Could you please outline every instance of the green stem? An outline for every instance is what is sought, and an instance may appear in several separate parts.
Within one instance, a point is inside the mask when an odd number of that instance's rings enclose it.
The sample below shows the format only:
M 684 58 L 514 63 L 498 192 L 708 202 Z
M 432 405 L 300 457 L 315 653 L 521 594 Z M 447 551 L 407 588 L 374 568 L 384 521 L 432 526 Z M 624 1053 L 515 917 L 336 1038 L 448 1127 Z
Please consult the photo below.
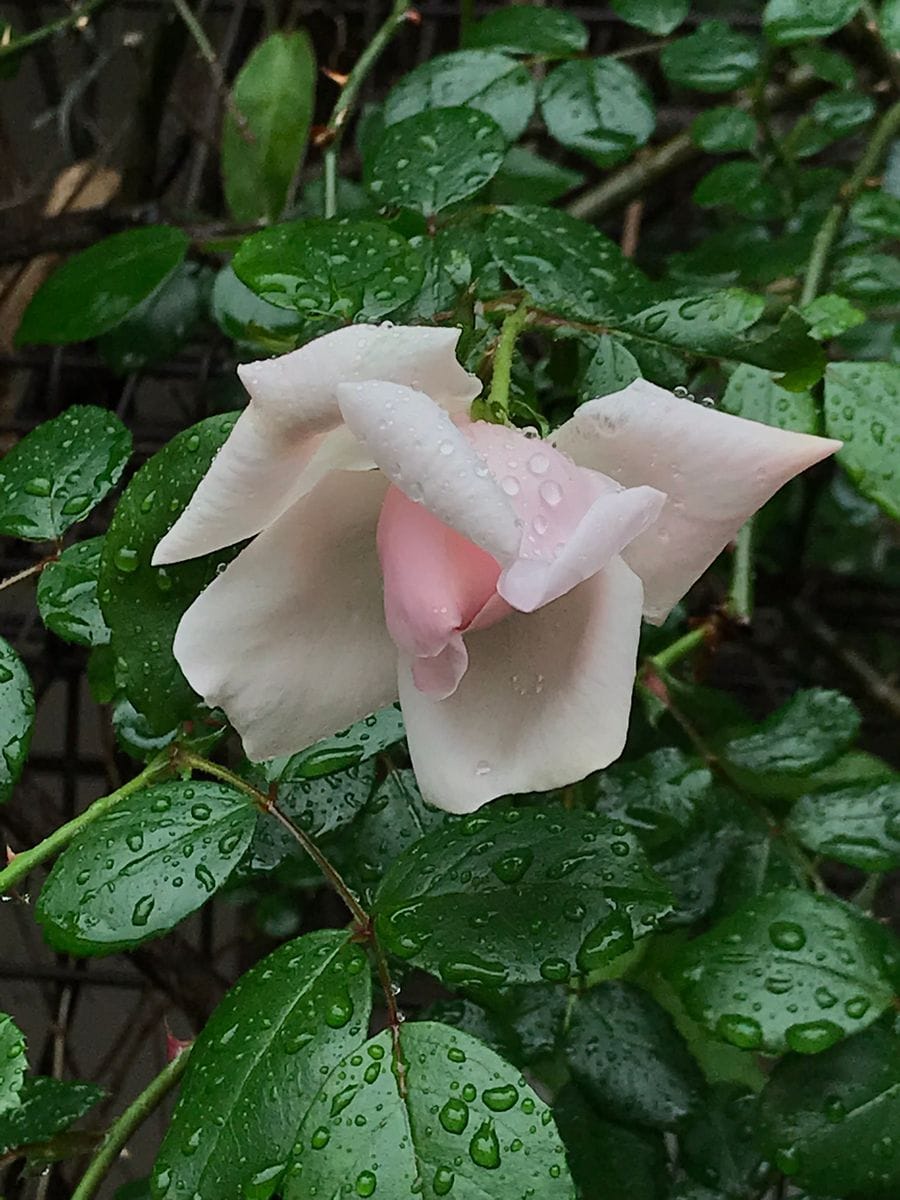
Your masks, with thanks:
M 368 932 L 371 927 L 371 918 L 336 868 L 322 852 L 314 841 L 285 814 L 278 807 L 272 798 L 235 773 L 188 750 L 179 747 L 175 760 L 180 764 L 201 771 L 222 781 L 249 796 L 260 810 L 270 815 L 282 825 L 316 864 L 347 906 L 360 930 Z
M 743 526 L 738 533 L 732 568 L 732 579 L 728 607 L 731 616 L 744 625 L 752 618 L 753 602 L 754 565 L 753 558 L 754 520 L 752 516 Z
M 201 55 L 209 67 L 217 91 L 228 111 L 234 120 L 239 134 L 244 141 L 251 144 L 256 140 L 247 120 L 238 107 L 231 93 L 221 64 L 214 48 L 200 22 L 190 8 L 186 0 L 172 0 L 173 4 L 195 43 Z
M 352 109 L 364 79 L 399 27 L 406 20 L 411 0 L 395 0 L 392 10 L 356 63 L 343 86 L 319 142 L 327 146 L 324 157 L 324 217 L 333 218 L 337 211 L 337 166 L 342 139 Z
M 12 40 L 4 45 L 0 45 L 0 61 L 51 38 L 73 27 L 83 28 L 83 24 L 89 17 L 112 0 L 83 0 L 82 3 L 60 18 Z
M 685 634 L 663 650 L 651 657 L 650 662 L 658 670 L 667 670 L 685 657 L 704 644 L 709 632 L 709 626 L 705 623 Z
M 528 299 L 526 296 L 515 310 L 505 317 L 500 332 L 495 352 L 491 383 L 487 403 L 487 408 L 493 420 L 504 422 L 508 414 L 512 362 L 517 340 L 529 319 Z
M 890 143 L 900 130 L 900 100 L 885 112 L 876 126 L 865 152 L 838 198 L 829 210 L 815 238 L 800 298 L 800 306 L 809 304 L 819 293 L 833 245 L 837 237 L 847 211 L 879 164 Z
M 121 1151 L 132 1135 L 152 1113 L 179 1081 L 187 1065 L 191 1050 L 190 1046 L 183 1049 L 151 1082 L 126 1110 L 113 1123 L 72 1196 L 72 1200 L 91 1200 L 114 1165 Z
M 58 828 L 49 836 L 35 846 L 16 855 L 5 869 L 0 872 L 0 895 L 7 893 L 34 868 L 62 850 L 84 829 L 115 807 L 122 801 L 151 783 L 168 769 L 171 761 L 167 753 L 156 757 L 134 778 L 115 791 L 93 802 L 86 810 Z

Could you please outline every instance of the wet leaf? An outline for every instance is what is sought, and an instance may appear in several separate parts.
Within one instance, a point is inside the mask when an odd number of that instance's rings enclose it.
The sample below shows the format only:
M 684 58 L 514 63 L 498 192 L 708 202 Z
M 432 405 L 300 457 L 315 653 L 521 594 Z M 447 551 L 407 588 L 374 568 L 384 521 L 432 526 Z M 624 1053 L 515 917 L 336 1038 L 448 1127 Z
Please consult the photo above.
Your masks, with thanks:
M 301 340 L 304 322 L 300 314 L 269 303 L 258 296 L 237 278 L 229 265 L 222 269 L 217 276 L 212 291 L 212 315 L 222 332 L 241 346 L 246 346 L 251 352 L 266 354 L 285 353 L 296 348 Z
M 595 339 L 593 352 L 578 387 L 578 400 L 583 402 L 620 391 L 641 376 L 640 368 L 635 358 L 622 342 L 605 334 Z
M 105 645 L 109 640 L 109 630 L 100 610 L 97 592 L 103 537 L 94 537 L 67 547 L 56 561 L 47 565 L 41 574 L 37 590 L 37 605 L 45 626 L 64 641 L 85 646 Z
M 894 778 L 885 782 L 869 782 L 803 797 L 792 808 L 788 824 L 791 833 L 805 846 L 816 853 L 864 870 L 879 872 L 900 868 L 900 779 Z
M 843 1038 L 866 1027 L 891 1003 L 893 991 L 887 974 L 879 938 L 880 930 L 832 897 L 784 889 L 753 900 L 689 944 L 666 973 L 692 1016 L 723 1040 L 744 1049 L 780 1052 L 789 1049 L 801 1054 L 818 1054 Z
M 15 1108 L 18 1104 L 25 1072 L 28 1066 L 25 1051 L 25 1037 L 8 1014 L 0 1013 L 0 1115 Z
M 670 1016 L 651 996 L 632 984 L 620 981 L 604 983 L 578 998 L 571 1012 L 565 1042 L 566 1057 L 573 1076 L 601 1114 L 615 1120 L 662 1129 L 676 1128 L 698 1106 L 703 1090 L 703 1080 Z
M 485 1046 L 460 1031 L 430 1021 L 402 1025 L 398 1038 L 405 1065 L 405 1096 L 401 1097 L 392 1061 L 392 1041 L 386 1030 L 343 1059 L 323 1083 L 298 1131 L 291 1164 L 283 1185 L 284 1200 L 303 1200 L 312 1195 L 336 1195 L 344 1188 L 359 1197 L 401 1197 L 419 1188 L 426 1200 L 449 1195 L 455 1200 L 483 1200 L 487 1197 L 540 1196 L 542 1200 L 575 1200 L 561 1144 L 549 1110 L 515 1069 Z
M 404 738 L 405 730 L 402 714 L 398 705 L 391 705 L 368 716 L 330 738 L 323 739 L 292 756 L 285 764 L 281 774 L 283 778 L 314 779 L 361 764 Z
M 18 1100 L 18 1105 L 0 1114 L 0 1155 L 46 1142 L 86 1114 L 105 1095 L 102 1088 L 89 1083 L 77 1083 L 39 1076 L 25 1079 Z
M 192 263 L 182 263 L 143 301 L 114 328 L 101 336 L 98 347 L 105 362 L 121 374 L 137 371 L 148 365 L 173 357 L 193 334 L 205 310 L 211 274 L 208 268 Z
M 542 157 L 522 146 L 511 146 L 508 151 L 502 165 L 492 181 L 488 193 L 492 202 L 499 205 L 516 204 L 550 204 L 585 182 L 581 173 Z
M 629 157 L 649 140 L 655 126 L 655 113 L 651 95 L 640 77 L 626 64 L 610 57 L 567 62 L 550 73 L 543 84 L 540 97 L 541 111 L 550 134 L 563 145 L 602 167 L 608 167 Z
M 131 229 L 104 239 L 70 258 L 49 277 L 35 294 L 26 310 L 16 335 L 18 344 L 39 343 L 62 344 L 92 339 L 113 328 L 139 305 L 175 270 L 185 257 L 190 242 L 183 230 L 161 225 Z
M 516 140 L 527 126 L 535 104 L 535 86 L 527 69 L 505 54 L 491 50 L 466 50 L 434 57 L 407 74 L 388 94 L 383 110 L 384 120 L 387 126 L 428 109 L 463 106 L 486 113 L 494 119 L 510 142 Z
M 635 839 L 624 826 L 587 812 L 552 806 L 511 810 L 495 804 L 486 812 L 429 832 L 399 857 L 380 886 L 375 905 L 376 926 L 391 951 L 437 974 L 450 986 L 497 988 L 513 982 L 563 981 L 576 972 L 590 973 L 631 949 L 671 906 L 668 891 L 655 876 Z
M 623 20 L 650 33 L 662 36 L 666 36 L 674 31 L 687 17 L 690 7 L 690 0 L 612 0 L 612 7 Z
M 752 149 L 757 139 L 757 126 L 751 115 L 739 108 L 724 106 L 710 109 L 699 115 L 694 121 L 691 127 L 691 136 L 696 145 L 708 153 L 719 154 Z
M 311 324 L 311 332 L 319 333 L 352 321 L 373 321 L 385 316 L 413 297 L 421 286 L 424 271 L 420 256 L 405 240 L 382 223 L 357 220 L 324 221 L 310 220 L 290 222 L 265 229 L 243 241 L 231 264 L 238 278 L 267 303 L 301 313 Z
M 860 6 L 860 0 L 816 0 L 815 4 L 807 0 L 768 0 L 763 13 L 763 25 L 767 38 L 776 45 L 792 45 L 798 42 L 824 38 L 846 25 L 854 16 Z
M 823 1195 L 895 1196 L 900 1183 L 900 1060 L 900 1038 L 891 1021 L 886 1020 L 818 1056 L 813 1062 L 789 1057 L 777 1066 L 760 1098 L 758 1114 L 759 1141 L 766 1152 L 791 1181 Z
M 864 496 L 874 501 L 891 516 L 900 520 L 900 423 L 898 419 L 896 398 L 900 389 L 900 365 L 892 363 L 843 362 L 830 364 L 826 373 L 825 406 L 826 429 L 829 436 L 843 440 L 844 444 L 837 457 Z
M 0 462 L 0 534 L 36 541 L 57 540 L 74 524 L 84 519 L 117 483 L 131 454 L 131 436 L 114 414 L 96 406 L 72 406 L 60 415 L 39 425 L 17 443 Z
M 165 783 L 145 789 L 119 804 L 85 828 L 57 859 L 40 893 L 36 914 L 49 944 L 59 951 L 82 955 L 106 954 L 134 946 L 171 928 L 220 890 L 248 845 L 256 814 L 247 796 L 217 782 Z
M 370 975 L 363 951 L 342 930 L 320 930 L 284 944 L 245 974 L 225 997 L 196 1041 L 184 1079 L 181 1095 L 155 1165 L 151 1189 L 156 1200 L 222 1200 L 228 1196 L 265 1200 L 277 1190 L 300 1125 L 315 1104 L 316 1091 L 338 1060 L 366 1037 L 371 1003 Z M 371 1135 L 355 1127 L 353 1134 L 361 1147 L 367 1146 Z
M 171 648 L 176 628 L 186 608 L 237 552 L 231 547 L 188 562 L 164 567 L 151 567 L 151 557 L 159 541 L 179 516 L 235 423 L 235 413 L 208 418 L 177 435 L 138 471 L 122 495 L 104 540 L 99 581 L 100 606 L 108 626 L 120 684 L 135 709 L 146 717 L 151 732 L 165 734 L 181 721 L 196 718 L 198 701 L 174 659 Z
M 475 109 L 456 107 L 426 110 L 387 127 L 366 167 L 366 187 L 376 200 L 385 206 L 412 208 L 426 216 L 431 216 L 477 192 L 494 177 L 504 160 L 507 144 L 501 129 L 490 116 Z
M 494 10 L 481 20 L 470 26 L 465 35 L 465 48 L 470 49 L 493 49 L 516 53 L 546 57 L 565 56 L 586 50 L 588 39 L 587 27 L 578 18 L 562 9 L 555 9 L 533 5 L 521 5 Z
M 660 52 L 660 64 L 671 83 L 687 88 L 710 93 L 727 92 L 748 83 L 758 71 L 761 64 L 761 48 L 757 40 L 748 35 L 734 31 L 721 21 L 706 21 L 695 32 L 668 44 Z
M 0 805 L 10 798 L 14 787 L 21 775 L 29 749 L 34 721 L 35 703 L 31 682 L 26 668 L 14 650 L 4 639 L 0 638 Z
M 760 1194 L 769 1173 L 769 1166 L 753 1142 L 756 1094 L 736 1085 L 718 1084 L 710 1089 L 701 1106 L 689 1119 L 679 1136 L 681 1164 L 696 1181 L 709 1188 L 722 1200 L 754 1200 Z
M 312 43 L 304 30 L 273 34 L 257 45 L 239 71 L 232 92 L 234 106 L 243 118 L 240 126 L 233 111 L 225 111 L 222 133 L 221 164 L 226 201 L 234 219 L 243 222 L 275 220 L 282 215 L 293 182 L 303 163 L 313 112 L 316 76 L 316 63 Z
M 739 366 L 730 378 L 719 406 L 723 411 L 782 429 L 814 434 L 818 432 L 818 416 L 812 395 L 808 392 L 789 391 L 779 386 L 774 380 L 771 373 L 747 364 Z

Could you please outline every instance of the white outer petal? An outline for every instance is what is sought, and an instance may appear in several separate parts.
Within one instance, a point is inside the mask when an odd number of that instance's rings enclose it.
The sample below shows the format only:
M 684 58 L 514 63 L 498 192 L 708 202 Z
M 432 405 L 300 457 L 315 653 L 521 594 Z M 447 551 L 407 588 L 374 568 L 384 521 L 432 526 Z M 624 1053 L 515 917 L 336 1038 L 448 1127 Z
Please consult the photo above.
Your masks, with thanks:
M 416 690 L 408 660 L 400 660 L 399 687 L 411 756 L 422 793 L 429 802 L 454 813 L 471 812 L 500 795 L 561 787 L 609 764 L 621 754 L 626 739 L 635 674 L 642 601 L 641 581 L 620 558 L 614 558 L 605 569 L 535 614 L 515 614 L 488 629 L 468 634 L 469 668 L 453 696 L 438 701 Z
M 738 532 L 744 522 L 792 477 L 838 450 L 841 442 L 782 430 L 703 407 L 640 379 L 621 391 L 583 404 L 555 434 L 553 442 L 580 465 L 602 471 L 627 487 L 647 484 L 669 495 L 658 520 L 623 551 L 623 557 L 643 579 L 646 617 L 658 624 Z
M 294 752 L 397 699 L 396 650 L 385 628 L 381 579 L 376 553 L 375 530 L 387 482 L 375 471 L 332 473 L 245 549 L 187 610 L 177 630 L 173 653 L 190 683 L 210 705 L 222 707 L 242 737 L 246 753 L 253 761 Z
M 461 367 L 454 354 L 460 331 L 452 328 L 357 325 L 334 331 L 286 355 L 239 366 L 238 372 L 250 395 L 250 402 L 181 516 L 157 547 L 153 562 L 160 564 L 190 559 L 257 534 L 295 503 L 328 469 L 368 469 L 373 463 L 342 430 L 336 392 L 339 383 L 376 377 L 421 388 L 449 411 L 462 413 L 480 390 L 480 382 Z

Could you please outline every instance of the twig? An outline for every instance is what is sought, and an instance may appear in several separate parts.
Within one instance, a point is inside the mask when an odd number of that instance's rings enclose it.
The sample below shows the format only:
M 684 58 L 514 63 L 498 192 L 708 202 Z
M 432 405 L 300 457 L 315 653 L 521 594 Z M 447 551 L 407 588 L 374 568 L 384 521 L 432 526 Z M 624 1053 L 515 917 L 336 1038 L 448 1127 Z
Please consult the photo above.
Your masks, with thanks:
M 242 139 L 249 144 L 254 144 L 256 139 L 247 119 L 238 107 L 229 88 L 224 72 L 218 57 L 202 26 L 188 5 L 187 0 L 172 0 L 173 4 L 196 44 L 201 55 L 208 64 L 216 88 L 229 113 L 233 118 Z
M 729 614 L 740 624 L 748 624 L 752 616 L 753 606 L 754 563 L 753 556 L 754 528 L 754 518 L 750 517 L 740 530 L 737 537 L 732 568 L 732 578 L 728 606 Z
M 57 559 L 58 555 L 55 553 L 24 569 L 0 582 L 0 591 L 4 590 L 36 574 L 40 574 L 47 565 Z
M 350 72 L 343 86 L 327 123 L 316 138 L 317 144 L 325 148 L 324 161 L 324 216 L 329 219 L 337 214 L 337 167 L 341 141 L 354 103 L 366 76 L 398 28 L 411 15 L 410 0 L 395 0 L 392 10 Z
M 138 775 L 115 791 L 94 801 L 87 809 L 61 826 L 37 845 L 14 855 L 8 866 L 0 872 L 0 896 L 9 893 L 13 887 L 33 869 L 66 847 L 79 832 L 104 815 L 129 796 L 149 785 L 170 768 L 168 755 L 161 755 L 152 760 Z
M 818 295 L 825 273 L 832 247 L 847 211 L 879 164 L 889 145 L 900 129 L 900 101 L 896 101 L 883 115 L 875 128 L 865 151 L 850 178 L 829 210 L 815 238 L 799 302 L 801 306 L 808 304 Z
M 389 1028 L 391 1033 L 393 1058 L 398 1091 L 401 1099 L 405 1099 L 408 1093 L 405 1064 L 400 1037 L 400 1031 L 403 1020 L 396 1001 L 397 992 L 390 975 L 388 962 L 378 939 L 373 937 L 371 944 L 379 978 L 385 998 Z
M 636 199 L 629 203 L 625 211 L 621 241 L 622 254 L 627 258 L 633 258 L 637 251 L 640 236 L 640 232 L 644 209 L 644 200 Z
M 0 61 L 37 45 L 73 27 L 80 30 L 86 27 L 90 17 L 112 0 L 85 0 L 65 15 L 59 18 L 10 41 L 0 45 Z
M 494 360 L 489 393 L 487 398 L 486 407 L 491 419 L 504 423 L 508 414 L 512 363 L 517 339 L 530 317 L 527 296 L 515 310 L 506 316 L 502 324 L 494 355 Z
M 132 1135 L 152 1113 L 179 1081 L 186 1068 L 192 1047 L 185 1047 L 151 1082 L 127 1109 L 111 1125 L 98 1151 L 72 1195 L 72 1200 L 91 1200 L 116 1161 L 121 1151 Z
M 712 630 L 712 623 L 708 621 L 685 634 L 663 650 L 652 656 L 649 660 L 658 671 L 668 670 L 679 661 L 707 642 Z

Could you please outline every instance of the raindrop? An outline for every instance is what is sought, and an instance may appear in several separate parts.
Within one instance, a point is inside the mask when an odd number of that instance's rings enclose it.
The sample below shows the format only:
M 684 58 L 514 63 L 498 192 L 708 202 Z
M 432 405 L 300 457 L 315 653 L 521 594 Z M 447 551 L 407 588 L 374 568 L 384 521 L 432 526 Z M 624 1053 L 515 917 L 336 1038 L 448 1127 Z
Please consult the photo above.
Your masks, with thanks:
M 447 1132 L 454 1134 L 461 1134 L 465 1129 L 469 1120 L 469 1107 L 464 1101 L 451 1097 L 440 1110 L 438 1115 L 440 1123 Z
M 355 1187 L 357 1195 L 361 1197 L 371 1197 L 375 1192 L 377 1185 L 377 1179 L 374 1173 L 365 1169 L 357 1177 Z
M 446 1196 L 452 1190 L 455 1180 L 455 1176 L 452 1170 L 446 1166 L 440 1166 L 436 1169 L 432 1184 L 432 1188 L 436 1196 Z
M 486 1169 L 497 1169 L 500 1165 L 500 1151 L 499 1144 L 492 1120 L 487 1119 L 478 1129 L 472 1137 L 469 1147 L 470 1157 L 475 1164 Z
M 155 906 L 155 897 L 148 895 L 139 899 L 135 905 L 132 914 L 132 924 L 136 926 L 146 926 L 149 920 L 151 914 Z
M 786 921 L 775 921 L 769 927 L 769 936 L 772 943 L 776 948 L 787 951 L 799 951 L 806 943 L 806 934 L 802 927 L 794 922 Z
M 789 1048 L 797 1053 L 812 1054 L 822 1052 L 837 1042 L 843 1035 L 841 1028 L 833 1022 L 824 1020 L 794 1024 L 785 1031 L 785 1040 Z
M 486 1106 L 494 1112 L 505 1112 L 512 1108 L 518 1100 L 518 1089 L 511 1084 L 486 1089 L 482 1094 L 482 1099 Z
M 520 485 L 517 479 L 512 476 L 505 476 L 501 481 L 500 485 L 503 492 L 509 497 L 513 497 L 519 494 L 520 490 Z
M 563 493 L 560 485 L 553 480 L 544 480 L 540 485 L 539 490 L 539 494 L 542 500 L 550 507 L 555 507 L 559 505 L 563 498 Z
M 763 1038 L 762 1029 L 758 1021 L 753 1018 L 737 1014 L 722 1014 L 717 1023 L 717 1031 L 724 1040 L 742 1049 L 756 1049 L 762 1044 Z

